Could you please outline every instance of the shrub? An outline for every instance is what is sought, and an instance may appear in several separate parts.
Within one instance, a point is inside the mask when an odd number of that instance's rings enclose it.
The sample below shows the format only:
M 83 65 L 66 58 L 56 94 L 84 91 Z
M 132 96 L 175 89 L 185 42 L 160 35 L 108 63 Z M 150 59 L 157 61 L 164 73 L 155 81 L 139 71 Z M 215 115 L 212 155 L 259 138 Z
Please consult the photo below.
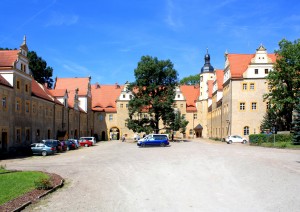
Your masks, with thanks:
M 33 183 L 35 183 L 35 185 L 36 189 L 43 190 L 48 190 L 52 188 L 53 187 L 51 183 L 49 178 L 41 178 Z

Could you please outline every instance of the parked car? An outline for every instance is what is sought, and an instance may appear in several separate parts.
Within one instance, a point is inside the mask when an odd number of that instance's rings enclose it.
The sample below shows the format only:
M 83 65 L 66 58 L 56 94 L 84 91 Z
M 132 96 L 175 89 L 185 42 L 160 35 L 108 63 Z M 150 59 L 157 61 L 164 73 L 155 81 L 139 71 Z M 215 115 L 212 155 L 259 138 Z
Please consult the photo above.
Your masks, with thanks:
M 60 141 L 61 145 L 62 151 L 67 151 L 68 149 L 67 150 L 67 146 L 65 142 L 66 141 Z
M 149 134 L 149 135 L 141 139 L 137 142 L 137 145 L 142 147 L 149 146 L 161 146 L 163 147 L 169 145 L 169 140 L 167 135 L 165 134 Z
M 88 140 L 92 142 L 94 146 L 96 144 L 96 140 L 95 137 L 80 137 L 79 141 L 80 140 Z
M 33 154 L 40 154 L 38 155 L 46 156 L 51 154 L 55 154 L 56 152 L 56 148 L 53 146 L 48 145 L 43 143 L 34 143 L 30 145 L 31 149 L 31 150 Z
M 73 150 L 77 148 L 75 143 L 71 140 L 66 140 L 65 142 L 67 150 L 70 151 L 68 150 Z
M 52 139 L 46 139 L 44 140 L 43 140 L 39 143 L 43 143 L 47 145 L 48 146 L 55 147 L 57 152 L 61 152 L 62 151 L 62 147 L 60 141 Z
M 231 136 L 228 136 L 225 138 L 225 142 L 226 140 L 227 144 L 236 143 L 243 143 L 243 144 L 247 143 L 247 139 L 242 137 L 238 135 L 229 135 Z
M 89 140 L 80 139 L 79 142 L 81 147 L 82 146 L 88 147 L 93 146 L 93 142 Z
M 74 142 L 75 146 L 76 144 L 76 149 L 80 147 L 80 144 L 78 140 L 76 139 L 67 139 L 70 141 Z

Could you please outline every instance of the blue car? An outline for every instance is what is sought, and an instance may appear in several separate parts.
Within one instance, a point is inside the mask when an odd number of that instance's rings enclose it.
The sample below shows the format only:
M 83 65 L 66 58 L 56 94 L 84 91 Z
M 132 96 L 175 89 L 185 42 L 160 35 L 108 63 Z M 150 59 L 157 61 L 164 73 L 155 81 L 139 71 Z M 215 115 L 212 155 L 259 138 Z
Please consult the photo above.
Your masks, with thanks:
M 33 143 L 32 145 L 31 143 L 31 147 L 30 145 L 33 154 L 38 154 L 44 156 L 50 155 L 51 154 L 55 154 L 56 152 L 56 148 L 53 146 L 48 145 L 43 143 Z
M 160 146 L 164 147 L 168 145 L 169 145 L 169 140 L 167 135 L 165 134 L 151 134 L 147 136 L 139 140 L 138 139 L 137 146 L 143 147 L 148 146 Z

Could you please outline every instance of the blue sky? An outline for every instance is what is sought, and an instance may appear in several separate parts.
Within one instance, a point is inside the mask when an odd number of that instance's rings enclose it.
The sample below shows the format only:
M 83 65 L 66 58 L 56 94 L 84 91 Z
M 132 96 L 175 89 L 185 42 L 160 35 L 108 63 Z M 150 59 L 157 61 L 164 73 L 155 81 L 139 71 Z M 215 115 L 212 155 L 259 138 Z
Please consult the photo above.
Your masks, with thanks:
M 204 56 L 208 47 L 213 68 L 224 69 L 224 54 L 226 50 L 230 53 L 254 53 L 261 43 L 266 47 L 269 53 L 273 53 L 278 47 L 278 42 L 283 38 L 293 41 L 299 38 L 300 32 L 300 1 L 290 0 L 221 0 L 131 0 L 98 0 L 71 1 L 63 0 L 1 0 L 0 27 L 0 47 L 19 48 L 25 34 L 29 49 L 36 52 L 54 69 L 53 77 L 92 77 L 92 83 L 109 84 L 119 83 L 123 84 L 127 81 L 134 81 L 134 71 L 142 55 L 149 55 L 162 60 L 170 59 L 173 63 L 181 78 L 199 73 L 204 63 Z

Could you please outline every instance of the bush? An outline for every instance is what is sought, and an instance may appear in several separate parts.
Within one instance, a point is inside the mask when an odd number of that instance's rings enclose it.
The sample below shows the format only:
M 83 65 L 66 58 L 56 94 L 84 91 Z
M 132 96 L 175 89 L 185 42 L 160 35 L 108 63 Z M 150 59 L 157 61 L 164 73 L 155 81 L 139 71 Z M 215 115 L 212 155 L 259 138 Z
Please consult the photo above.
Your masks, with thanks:
M 48 190 L 54 187 L 52 185 L 49 178 L 42 178 L 34 182 L 36 189 L 41 190 Z
M 252 144 L 256 144 L 261 145 L 263 143 L 270 143 L 274 142 L 274 134 L 253 134 L 249 136 L 249 142 Z M 291 134 L 275 134 L 275 142 L 278 143 L 282 142 L 283 143 L 288 143 L 292 142 L 292 139 L 293 135 Z

